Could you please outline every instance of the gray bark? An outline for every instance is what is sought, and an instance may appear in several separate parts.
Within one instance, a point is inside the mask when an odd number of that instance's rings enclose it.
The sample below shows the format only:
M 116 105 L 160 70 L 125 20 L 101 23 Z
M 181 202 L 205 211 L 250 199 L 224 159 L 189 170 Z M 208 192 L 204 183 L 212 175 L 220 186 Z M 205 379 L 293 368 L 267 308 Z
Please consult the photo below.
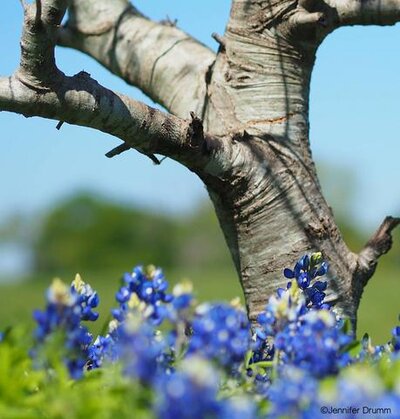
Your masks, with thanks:
M 378 258 L 391 248 L 391 232 L 400 219 L 387 217 L 359 255 L 350 252 L 342 238 L 331 211 L 322 194 L 309 146 L 309 122 L 308 117 L 310 81 L 317 49 L 327 35 L 340 26 L 358 24 L 390 25 L 400 20 L 400 4 L 398 0 L 340 0 L 277 0 L 273 1 L 233 0 L 230 17 L 224 36 L 213 34 L 220 46 L 217 54 L 167 22 L 155 23 L 145 17 L 126 0 L 44 0 L 26 6 L 20 69 L 11 77 L 0 80 L 0 109 L 56 119 L 105 131 L 121 139 L 124 144 L 109 153 L 110 157 L 133 147 L 154 159 L 154 152 L 175 158 L 203 179 L 213 202 L 243 288 L 250 317 L 253 321 L 271 293 L 283 285 L 282 270 L 306 252 L 322 251 L 331 266 L 328 299 L 355 322 L 362 291 L 375 270 Z M 86 73 L 67 78 L 57 67 L 54 58 L 55 42 L 61 45 L 81 50 L 164 106 L 169 113 L 160 112 L 101 86 Z M 69 22 L 61 29 L 59 25 L 69 3 Z

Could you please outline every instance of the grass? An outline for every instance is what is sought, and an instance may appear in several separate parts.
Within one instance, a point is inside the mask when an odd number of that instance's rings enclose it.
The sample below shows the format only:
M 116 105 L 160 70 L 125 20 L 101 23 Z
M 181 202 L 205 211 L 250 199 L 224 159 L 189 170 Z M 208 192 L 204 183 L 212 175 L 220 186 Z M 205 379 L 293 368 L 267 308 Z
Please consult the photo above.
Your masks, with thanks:
M 383 264 L 377 270 L 367 287 L 362 299 L 358 319 L 358 334 L 360 338 L 367 331 L 375 344 L 381 344 L 387 342 L 390 338 L 390 332 L 393 327 L 398 324 L 398 316 L 400 312 L 400 284 L 398 267 Z M 0 330 L 10 325 L 32 322 L 32 309 L 44 307 L 44 293 L 51 281 L 51 277 L 33 277 L 25 281 L 0 285 L 1 304 L 0 309 Z M 221 269 L 184 272 L 177 270 L 166 271 L 166 276 L 171 285 L 186 278 L 193 282 L 195 293 L 199 301 L 218 300 L 229 300 L 237 296 L 243 297 L 242 291 L 233 270 L 228 267 Z M 83 280 L 91 284 L 99 293 L 101 300 L 99 311 L 101 316 L 93 330 L 96 334 L 109 316 L 110 308 L 115 306 L 114 296 L 119 284 L 120 272 L 102 273 L 82 273 Z M 66 282 L 71 282 L 74 275 L 66 275 L 61 278 Z

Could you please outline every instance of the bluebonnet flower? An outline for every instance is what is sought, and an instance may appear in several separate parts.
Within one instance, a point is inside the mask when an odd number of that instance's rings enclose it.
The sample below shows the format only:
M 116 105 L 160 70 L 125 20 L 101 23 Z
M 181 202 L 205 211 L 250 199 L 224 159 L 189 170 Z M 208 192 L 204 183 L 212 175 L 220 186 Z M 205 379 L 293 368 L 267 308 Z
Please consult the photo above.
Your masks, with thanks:
M 328 270 L 328 266 L 326 262 L 322 260 L 322 255 L 319 251 L 311 255 L 311 258 L 309 255 L 305 255 L 298 260 L 295 265 L 293 270 L 286 268 L 284 270 L 284 276 L 289 279 L 294 279 L 295 277 L 301 288 L 307 288 L 311 281 L 318 276 L 322 276 L 326 274 Z
M 399 352 L 400 350 L 400 326 L 396 326 L 392 331 L 392 343 L 393 351 L 395 352 Z
M 296 323 L 289 325 L 275 336 L 275 348 L 279 353 L 279 361 L 285 368 L 289 365 L 296 366 L 308 372 L 309 374 L 319 378 L 329 375 L 336 374 L 342 366 L 346 365 L 350 360 L 344 350 L 349 343 L 353 340 L 353 337 L 342 332 L 337 326 L 336 318 L 331 312 L 325 310 L 311 311 L 306 314 Z
M 312 254 L 311 257 L 308 255 L 304 255 L 295 265 L 293 270 L 288 268 L 284 269 L 284 276 L 289 279 L 296 279 L 298 286 L 305 291 L 306 305 L 310 305 L 317 308 L 328 308 L 326 302 L 323 306 L 323 301 L 325 297 L 325 291 L 328 283 L 320 281 L 315 281 L 312 285 L 312 281 L 318 277 L 323 276 L 328 272 L 328 265 L 322 258 L 322 254 L 318 252 Z
M 219 409 L 219 403 L 217 400 L 217 396 L 219 381 L 217 374 L 208 363 L 203 360 L 192 357 L 182 362 L 181 367 L 182 371 L 178 371 L 171 375 L 165 375 L 160 377 L 157 383 L 156 390 L 158 395 L 155 408 L 158 417 L 162 419 L 201 419 L 206 417 L 213 418 L 218 417 Z
M 268 418 L 287 418 L 312 419 L 320 417 L 320 406 L 317 399 L 318 381 L 313 377 L 308 375 L 306 371 L 296 368 L 288 366 L 282 373 L 273 383 L 268 389 L 266 395 L 271 403 L 268 413 Z
M 219 399 L 218 394 L 220 378 L 218 374 L 206 360 L 196 356 L 191 356 L 183 361 L 179 370 L 173 374 L 160 376 L 156 386 L 157 396 L 155 408 L 157 417 L 161 419 L 201 419 L 205 418 L 234 419 L 238 418 L 243 419 L 252 419 L 256 417 L 255 406 L 245 399 Z
M 86 321 L 96 321 L 100 314 L 92 310 L 97 307 L 99 303 L 99 297 L 97 293 L 93 290 L 89 284 L 83 282 L 79 274 L 77 274 L 74 281 L 71 285 L 71 294 L 76 297 L 76 304 L 80 306 L 81 310 L 81 320 Z
M 187 340 L 185 333 L 187 322 L 186 309 L 190 307 L 193 299 L 191 284 L 180 284 L 174 287 L 173 294 L 167 293 L 168 284 L 161 270 L 151 266 L 144 270 L 140 266 L 135 268 L 131 274 L 126 273 L 123 278 L 124 283 L 116 294 L 116 299 L 119 304 L 117 309 L 112 310 L 114 320 L 110 322 L 109 333 L 105 336 L 99 336 L 90 348 L 89 368 L 99 368 L 104 361 L 114 361 L 119 359 L 124 363 L 126 373 L 139 379 L 144 382 L 150 381 L 158 370 L 166 372 L 171 372 L 176 353 L 182 352 L 183 340 Z M 154 328 L 162 323 L 167 318 L 170 322 L 166 339 L 162 338 L 160 333 Z
M 39 345 L 44 344 L 47 338 L 53 333 L 60 331 L 64 334 L 64 348 L 65 352 L 64 361 L 72 378 L 76 379 L 81 377 L 87 360 L 88 350 L 92 337 L 87 328 L 80 323 L 84 320 L 96 320 L 99 315 L 91 310 L 98 305 L 99 300 L 96 293 L 87 285 L 82 280 L 78 274 L 70 288 L 59 279 L 55 279 L 47 292 L 47 305 L 45 311 L 36 310 L 33 315 L 37 325 L 35 332 L 35 339 Z M 31 353 L 37 354 L 38 350 L 37 348 Z
M 154 381 L 158 373 L 162 373 L 165 366 L 165 354 L 166 345 L 161 334 L 154 329 L 153 325 L 146 321 L 139 315 L 132 315 L 127 318 L 123 324 L 119 325 L 115 332 L 116 338 L 115 350 L 118 358 L 124 366 L 124 372 L 129 376 L 139 379 L 141 382 L 149 384 Z
M 355 419 L 366 414 L 372 417 L 383 417 L 396 418 L 400 409 L 400 397 L 398 392 L 387 389 L 376 368 L 370 365 L 356 364 L 343 370 L 335 381 L 321 381 L 306 371 L 298 368 L 287 366 L 270 387 L 266 395 L 271 403 L 267 418 L 291 417 L 305 419 L 321 418 L 320 408 L 324 406 L 347 409 L 342 416 L 351 419 Z M 383 415 L 382 409 L 387 409 Z M 362 411 L 365 407 L 368 411 Z
M 263 327 L 264 331 L 267 335 L 273 335 L 287 323 L 296 321 L 299 317 L 311 309 L 329 309 L 328 305 L 324 303 L 325 291 L 327 286 L 326 282 L 320 281 L 316 281 L 312 283 L 314 279 L 327 273 L 328 269 L 327 263 L 323 261 L 321 253 L 313 253 L 311 257 L 307 255 L 303 256 L 296 264 L 293 270 L 288 268 L 284 269 L 284 277 L 291 279 L 296 279 L 296 281 L 288 281 L 286 289 L 278 288 L 276 295 L 271 297 L 268 302 L 265 311 L 258 316 L 257 322 Z
M 230 397 L 229 399 L 223 400 L 221 404 L 219 418 L 222 419 L 254 419 L 259 417 L 256 406 L 255 401 L 250 399 L 243 397 Z
M 227 304 L 217 303 L 215 304 L 204 304 L 198 307 L 191 325 L 192 331 L 188 346 L 188 354 L 197 353 L 209 359 L 217 360 L 220 365 L 228 367 L 234 368 L 244 360 L 244 357 L 249 348 L 250 340 L 250 325 L 246 313 L 242 310 Z
M 105 336 L 98 336 L 94 342 L 89 346 L 88 351 L 88 359 L 87 366 L 88 370 L 99 368 L 103 365 L 104 361 L 108 361 L 112 362 L 117 360 L 118 356 L 116 348 L 116 343 L 113 337 L 109 333 Z
M 93 369 L 101 367 L 106 362 L 111 362 L 120 361 L 124 368 L 124 372 L 126 375 L 139 380 L 143 383 L 150 384 L 155 378 L 158 373 L 163 373 L 172 370 L 171 365 L 174 360 L 174 358 L 160 331 L 156 330 L 154 326 L 143 314 L 136 304 L 136 307 L 131 307 L 124 320 L 120 322 L 114 319 L 109 324 L 109 333 L 105 336 L 98 336 L 95 341 L 89 348 L 89 354 L 88 369 Z M 137 304 L 142 304 L 137 301 Z
M 289 365 L 296 366 L 319 378 L 328 375 L 337 373 L 340 367 L 350 362 L 350 357 L 345 351 L 346 347 L 353 341 L 353 336 L 345 333 L 339 326 L 338 320 L 335 315 L 324 302 L 326 282 L 318 281 L 312 282 L 317 277 L 326 273 L 328 268 L 320 253 L 303 256 L 296 264 L 293 270 L 285 269 L 284 273 L 286 277 L 297 280 L 288 283 L 286 289 L 279 288 L 276 295 L 270 298 L 264 312 L 260 313 L 257 319 L 259 326 L 255 330 L 253 337 L 253 354 L 248 365 L 250 376 L 258 365 L 264 366 L 270 362 L 270 368 L 281 369 Z M 268 369 L 255 377 L 262 381 L 268 381 Z
M 275 357 L 275 347 L 274 343 L 275 337 L 279 332 L 284 330 L 288 325 L 296 323 L 303 314 L 307 313 L 306 300 L 303 292 L 296 282 L 292 283 L 290 281 L 286 289 L 278 289 L 277 294 L 270 297 L 265 310 L 258 315 L 257 320 L 259 326 L 255 328 L 253 336 L 253 342 L 252 346 L 253 352 L 251 363 L 270 361 Z
M 146 317 L 150 319 L 155 326 L 161 324 L 167 315 L 167 311 L 164 303 L 172 302 L 173 296 L 167 293 L 168 284 L 161 269 L 158 269 L 153 266 L 147 267 L 146 273 L 141 266 L 136 266 L 131 273 L 125 273 L 123 277 L 124 285 L 120 288 L 116 294 L 116 299 L 120 306 L 112 311 L 114 318 L 119 321 L 123 321 L 129 309 L 130 302 L 133 300 L 133 305 L 138 306 L 137 302 L 143 302 L 140 306 Z
M 361 340 L 361 342 L 354 342 L 355 344 L 358 343 L 361 348 L 357 354 L 353 358 L 353 362 L 360 362 L 364 361 L 375 362 L 379 361 L 382 357 L 384 353 L 389 353 L 391 348 L 387 345 L 378 345 L 376 346 L 372 345 L 371 339 L 368 334 L 365 334 Z
M 186 309 L 190 307 L 193 300 L 193 287 L 191 283 L 187 281 L 174 285 L 173 292 L 172 307 L 176 313 L 180 313 L 181 311 Z

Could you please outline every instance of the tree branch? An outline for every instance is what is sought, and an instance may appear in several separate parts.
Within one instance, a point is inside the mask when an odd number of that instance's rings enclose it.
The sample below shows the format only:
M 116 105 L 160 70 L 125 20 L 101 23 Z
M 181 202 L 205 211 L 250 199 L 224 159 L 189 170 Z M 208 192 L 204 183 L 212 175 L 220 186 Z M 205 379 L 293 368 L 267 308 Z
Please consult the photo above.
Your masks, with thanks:
M 326 0 L 326 4 L 335 10 L 335 14 L 336 26 L 359 25 L 393 25 L 400 20 L 400 0 Z
M 15 76 L 0 79 L 0 110 L 14 112 L 29 116 L 39 116 L 69 123 L 93 128 L 110 134 L 121 139 L 130 147 L 136 149 L 144 154 L 149 155 L 156 153 L 168 156 L 191 168 L 199 168 L 205 165 L 209 160 L 209 156 L 203 146 L 193 147 L 191 137 L 192 128 L 190 122 L 165 113 L 135 101 L 125 96 L 111 91 L 101 86 L 89 76 L 83 77 L 78 75 L 73 77 L 66 77 L 48 92 L 37 91 L 25 85 Z M 208 141 L 203 136 L 202 143 Z
M 172 113 L 181 117 L 188 117 L 188 109 L 201 115 L 206 93 L 206 74 L 215 59 L 215 53 L 174 26 L 153 22 L 145 17 L 126 0 L 89 0 L 83 1 L 73 0 L 69 11 L 69 19 L 66 26 L 59 34 L 59 44 L 65 46 L 77 49 L 90 55 L 112 72 L 140 89 L 156 102 L 162 105 Z
M 400 218 L 396 218 L 389 216 L 387 216 L 377 230 L 359 254 L 357 262 L 357 276 L 362 279 L 363 285 L 367 283 L 368 279 L 372 276 L 377 266 L 378 260 L 381 256 L 389 251 L 392 246 L 392 231 L 396 226 L 400 224 Z
M 21 58 L 20 67 L 12 77 L 0 78 L 0 110 L 15 112 L 28 116 L 39 116 L 97 129 L 117 137 L 124 141 L 127 146 L 134 148 L 146 155 L 161 154 L 171 157 L 192 169 L 201 168 L 210 162 L 209 147 L 212 140 L 203 133 L 193 129 L 194 121 L 187 121 L 145 105 L 121 94 L 115 93 L 102 86 L 87 73 L 83 71 L 72 77 L 65 76 L 56 66 L 54 52 L 57 31 L 66 9 L 67 0 L 42 0 L 36 4 L 27 4 L 25 8 L 23 33 L 21 39 Z M 219 141 L 214 139 L 213 146 Z

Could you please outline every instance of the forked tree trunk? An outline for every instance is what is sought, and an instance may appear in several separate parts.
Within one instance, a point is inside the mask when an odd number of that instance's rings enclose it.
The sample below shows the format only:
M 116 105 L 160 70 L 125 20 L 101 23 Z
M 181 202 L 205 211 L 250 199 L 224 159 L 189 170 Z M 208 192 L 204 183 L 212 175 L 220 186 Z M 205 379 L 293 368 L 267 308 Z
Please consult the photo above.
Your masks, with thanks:
M 292 10 L 294 2 L 256 2 L 234 1 L 225 36 L 216 38 L 220 43 L 219 53 L 210 75 L 204 112 L 204 122 L 207 130 L 222 135 L 231 132 L 233 146 L 226 158 L 226 170 L 220 182 L 204 178 L 241 281 L 250 317 L 253 321 L 265 305 L 267 298 L 287 281 L 282 275 L 283 267 L 292 265 L 305 252 L 321 251 L 330 264 L 328 300 L 336 304 L 338 310 L 355 321 L 363 289 L 376 266 L 376 253 L 369 261 L 349 251 L 334 220 L 332 211 L 323 197 L 309 146 L 309 104 L 310 82 L 317 48 L 329 31 L 321 22 L 322 15 L 304 25 L 287 22 L 281 23 L 279 16 Z M 398 221 L 388 219 L 384 229 L 391 229 Z
M 330 300 L 337 300 L 339 306 L 350 318 L 355 318 L 359 300 L 351 286 L 352 278 L 356 265 L 356 258 L 347 248 L 335 223 L 330 209 L 323 198 L 309 147 L 309 90 L 317 43 L 302 45 L 265 29 L 260 18 L 261 7 L 245 8 L 238 1 L 232 11 L 231 18 L 216 61 L 209 86 L 204 119 L 207 130 L 221 134 L 232 131 L 233 150 L 226 158 L 230 169 L 219 183 L 205 180 L 241 280 L 250 316 L 253 320 L 265 304 L 267 297 L 284 284 L 283 267 L 292 265 L 297 258 L 306 252 L 321 250 L 331 265 Z M 275 14 L 272 6 L 263 13 Z M 242 14 L 246 14 L 249 19 L 243 20 Z M 281 7 L 279 2 L 273 7 Z
M 213 35 L 220 45 L 217 55 L 168 22 L 156 23 L 146 18 L 125 0 L 43 0 L 34 4 L 23 3 L 25 16 L 20 69 L 9 78 L 0 78 L 0 109 L 31 116 L 36 115 L 102 130 L 121 139 L 124 143 L 107 154 L 110 158 L 132 147 L 156 161 L 155 153 L 164 154 L 182 163 L 199 176 L 207 187 L 240 278 L 250 316 L 253 321 L 277 287 L 286 285 L 281 271 L 307 252 L 322 251 L 330 266 L 329 300 L 355 323 L 357 310 L 364 287 L 374 272 L 379 257 L 391 248 L 391 231 L 400 221 L 388 216 L 359 255 L 350 252 L 343 240 L 321 191 L 309 146 L 309 100 L 310 82 L 317 49 L 327 35 L 340 26 L 356 24 L 393 24 L 400 19 L 400 0 L 233 0 L 230 18 L 224 36 Z M 137 86 L 171 113 L 164 113 L 104 88 L 84 72 L 68 78 L 55 66 L 54 47 L 56 43 L 83 51 L 131 84 Z M 61 19 L 69 5 L 69 20 L 64 28 L 60 28 Z M 186 119 L 191 111 L 192 120 Z

